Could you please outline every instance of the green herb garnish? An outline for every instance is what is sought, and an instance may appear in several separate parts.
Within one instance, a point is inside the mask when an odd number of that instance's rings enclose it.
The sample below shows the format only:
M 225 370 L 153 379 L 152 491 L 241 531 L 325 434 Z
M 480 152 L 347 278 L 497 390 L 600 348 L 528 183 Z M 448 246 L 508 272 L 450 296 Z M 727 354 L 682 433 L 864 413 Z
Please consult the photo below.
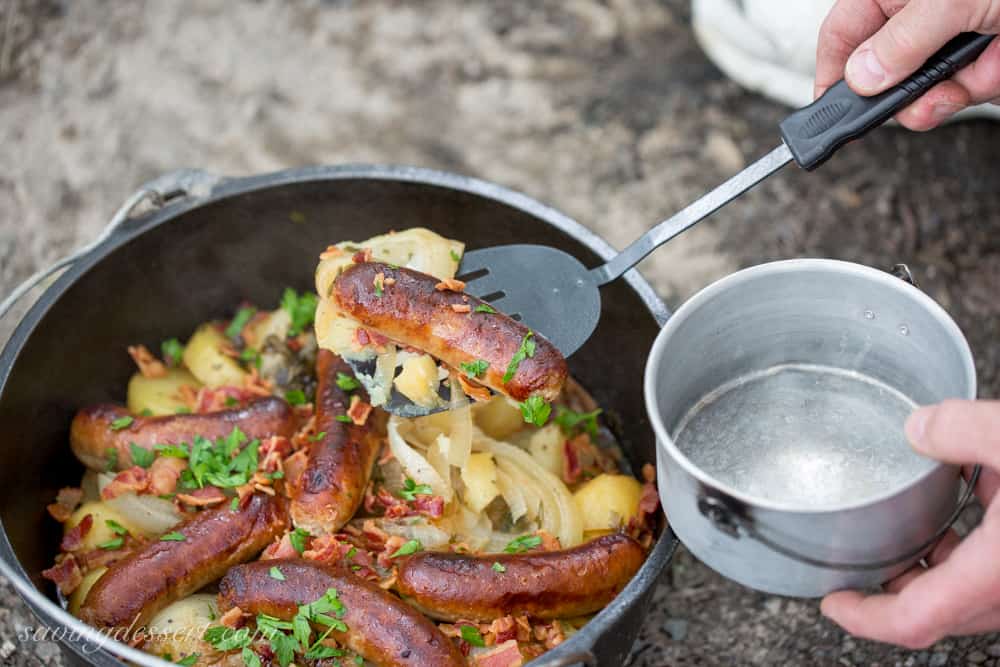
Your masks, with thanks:
M 280 581 L 285 581 L 286 579 L 280 569 L 276 566 L 270 568 L 269 572 L 269 576 L 273 579 Z
M 479 647 L 485 647 L 485 642 L 478 628 L 468 625 L 461 625 L 460 630 L 461 636 L 464 641 L 472 646 Z
M 337 372 L 336 381 L 337 386 L 344 391 L 352 391 L 357 389 L 360 387 L 360 383 L 353 377 L 342 372 Z
M 239 309 L 225 330 L 225 334 L 228 338 L 233 339 L 239 338 L 243 329 L 258 310 L 254 307 L 248 306 Z
M 597 438 L 598 432 L 597 418 L 602 412 L 601 408 L 593 411 L 585 413 L 579 413 L 559 405 L 557 410 L 557 414 L 554 420 L 565 433 L 569 434 L 578 427 L 585 431 L 593 437 Z
M 326 432 L 323 431 L 309 437 L 308 439 L 312 442 L 318 442 L 326 436 Z
M 541 537 L 536 535 L 525 535 L 517 538 L 508 543 L 504 549 L 505 552 L 514 554 L 517 553 L 522 553 L 530 550 L 536 548 L 541 545 L 542 541 Z
M 130 454 L 134 464 L 147 469 L 153 464 L 156 456 L 154 452 L 143 448 L 132 441 L 129 446 L 130 448 Z
M 106 550 L 114 550 L 118 549 L 122 547 L 124 543 L 123 537 L 116 537 L 106 542 L 99 544 L 98 548 Z
M 408 501 L 412 501 L 416 500 L 416 495 L 429 495 L 433 493 L 432 488 L 426 484 L 416 484 L 414 480 L 410 478 L 406 478 L 402 489 L 398 492 L 398 496 Z
M 231 511 L 235 512 L 239 510 L 240 499 L 238 496 L 233 498 L 230 504 Z
M 179 542 L 186 541 L 186 536 L 181 533 L 176 531 L 172 531 L 161 536 L 159 541 L 175 541 Z
M 452 259 L 454 262 L 459 263 L 461 258 L 459 254 L 454 251 L 456 250 L 450 249 L 449 252 Z
M 300 527 L 298 527 L 289 534 L 290 543 L 297 553 L 301 554 L 305 551 L 306 539 L 311 537 L 311 533 Z
M 307 403 L 307 398 L 303 390 L 296 389 L 285 391 L 285 398 L 288 403 L 293 406 L 303 405 Z
M 412 539 L 403 544 L 397 551 L 390 555 L 390 558 L 395 558 L 415 553 L 423 549 L 420 540 Z
M 506 567 L 498 562 L 494 562 L 491 567 L 492 570 L 498 573 L 502 573 L 506 572 Z
M 535 343 L 531 339 L 534 333 L 530 330 L 524 337 L 518 349 L 513 356 L 501 381 L 506 384 L 514 377 L 521 362 L 528 358 L 533 357 L 535 350 Z
M 253 348 L 247 347 L 240 352 L 239 359 L 249 365 L 253 366 L 259 370 L 262 364 L 262 358 L 260 352 Z
M 161 351 L 164 358 L 170 365 L 176 367 L 181 365 L 184 351 L 184 347 L 177 338 L 171 338 L 161 342 Z
M 464 371 L 469 378 L 476 378 L 484 374 L 489 369 L 489 363 L 482 359 L 478 359 L 473 362 L 462 362 L 459 364 L 462 371 Z
M 541 397 L 537 396 L 531 396 L 519 405 L 524 421 L 540 427 L 544 426 L 551 412 L 551 406 L 547 403 Z
M 112 421 L 109 428 L 113 431 L 118 431 L 126 428 L 134 422 L 134 418 L 131 416 L 123 416 Z
M 494 308 L 486 304 L 479 304 L 472 310 L 477 313 L 483 313 L 494 314 L 497 312 Z
M 337 421 L 345 423 L 353 423 L 353 421 L 351 417 L 345 414 L 346 415 L 337 415 L 335 418 Z
M 105 450 L 105 454 L 107 458 L 107 462 L 106 471 L 110 472 L 116 470 L 118 463 L 118 454 L 117 450 L 113 447 L 109 447 Z
M 107 519 L 105 522 L 106 526 L 111 529 L 113 533 L 119 536 L 123 536 L 128 535 L 128 530 L 123 526 L 115 520 Z
M 310 292 L 303 292 L 300 296 L 293 288 L 286 288 L 281 299 L 281 308 L 288 312 L 291 317 L 291 324 L 288 332 L 288 336 L 296 336 L 312 324 L 314 320 L 318 299 L 316 295 Z
M 203 488 L 206 483 L 223 488 L 233 488 L 248 483 L 257 470 L 260 441 L 255 439 L 240 450 L 240 446 L 247 442 L 247 437 L 237 426 L 227 437 L 217 439 L 214 443 L 200 436 L 196 436 L 191 444 L 188 459 L 188 468 L 181 472 L 181 485 L 188 489 Z
M 162 456 L 176 458 L 188 458 L 189 454 L 188 446 L 184 443 L 174 445 L 162 444 L 154 445 L 154 449 Z
M 228 651 L 249 646 L 252 640 L 250 628 L 233 629 L 225 626 L 208 627 L 201 638 L 219 651 Z
M 180 660 L 179 660 L 174 664 L 180 665 L 184 667 L 192 667 L 197 661 L 200 656 L 200 653 L 192 653 Z
M 149 408 L 144 408 L 140 413 L 139 412 L 140 416 L 146 417 L 153 416 L 153 411 Z

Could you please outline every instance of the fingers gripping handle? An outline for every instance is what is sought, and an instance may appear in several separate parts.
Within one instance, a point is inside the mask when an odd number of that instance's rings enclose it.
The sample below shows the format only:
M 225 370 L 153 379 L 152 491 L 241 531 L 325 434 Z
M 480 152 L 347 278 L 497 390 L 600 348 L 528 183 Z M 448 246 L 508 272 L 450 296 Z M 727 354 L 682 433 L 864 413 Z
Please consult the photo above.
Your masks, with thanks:
M 973 33 L 963 33 L 954 38 L 938 51 L 917 71 L 899 84 L 882 93 L 869 97 L 863 97 L 852 91 L 845 81 L 841 80 L 810 105 L 791 114 L 780 125 L 782 137 L 798 164 L 806 170 L 813 170 L 825 161 L 844 144 L 865 134 L 872 129 L 882 124 L 938 83 L 950 78 L 958 71 L 976 59 L 996 36 Z

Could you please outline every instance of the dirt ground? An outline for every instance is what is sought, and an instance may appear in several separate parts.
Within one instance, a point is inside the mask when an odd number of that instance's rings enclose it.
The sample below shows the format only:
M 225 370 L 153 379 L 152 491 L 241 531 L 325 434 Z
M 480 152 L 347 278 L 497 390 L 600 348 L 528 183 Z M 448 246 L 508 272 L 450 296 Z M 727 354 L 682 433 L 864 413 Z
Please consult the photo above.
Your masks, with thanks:
M 301 165 L 355 162 L 416 164 L 449 170 L 499 182 L 565 211 L 619 247 L 775 145 L 784 108 L 737 88 L 706 60 L 691 37 L 687 2 L 641 0 L 357 2 L 99 2 L 95 0 L 0 0 L 0 296 L 37 269 L 91 239 L 122 200 L 141 182 L 179 166 L 196 166 L 222 174 L 242 175 Z M 655 254 L 641 269 L 672 305 L 734 269 L 773 259 L 808 256 L 835 257 L 883 267 L 906 261 L 922 284 L 960 323 L 976 354 L 982 397 L 1000 397 L 1000 174 L 996 165 L 1000 126 L 979 121 L 920 135 L 886 127 L 843 151 L 812 175 L 791 167 Z M 660 587 L 637 641 L 633 665 L 1000 665 L 1000 636 L 945 640 L 925 651 L 912 652 L 849 637 L 819 615 L 817 603 L 758 594 L 722 579 L 682 551 Z M 54 644 L 19 642 L 16 634 L 34 622 L 6 581 L 0 584 L 0 663 L 17 665 L 62 664 Z

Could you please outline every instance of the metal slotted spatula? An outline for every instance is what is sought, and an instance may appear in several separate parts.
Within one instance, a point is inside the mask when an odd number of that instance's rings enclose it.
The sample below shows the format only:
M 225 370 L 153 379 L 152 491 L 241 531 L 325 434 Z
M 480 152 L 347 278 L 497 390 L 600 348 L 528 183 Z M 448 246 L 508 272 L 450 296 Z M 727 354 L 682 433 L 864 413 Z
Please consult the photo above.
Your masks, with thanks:
M 507 245 L 466 252 L 457 276 L 467 284 L 466 292 L 495 304 L 496 308 L 524 322 L 529 328 L 547 337 L 567 358 L 587 341 L 596 327 L 601 311 L 600 287 L 616 279 L 658 247 L 716 211 L 794 159 L 801 168 L 813 171 L 841 146 L 880 125 L 939 82 L 947 79 L 982 53 L 994 36 L 966 33 L 954 38 L 905 81 L 881 94 L 865 98 L 854 93 L 843 80 L 831 87 L 823 96 L 810 105 L 791 114 L 779 125 L 783 142 L 764 157 L 640 237 L 606 264 L 590 270 L 569 254 L 555 248 L 535 245 Z

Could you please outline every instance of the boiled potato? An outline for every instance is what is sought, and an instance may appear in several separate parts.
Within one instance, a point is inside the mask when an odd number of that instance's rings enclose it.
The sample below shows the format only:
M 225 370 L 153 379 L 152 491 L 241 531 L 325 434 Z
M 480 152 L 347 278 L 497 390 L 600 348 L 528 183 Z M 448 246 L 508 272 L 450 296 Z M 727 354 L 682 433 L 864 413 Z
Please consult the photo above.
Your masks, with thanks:
M 172 415 L 188 406 L 180 399 L 180 387 L 186 384 L 198 390 L 202 385 L 188 370 L 181 368 L 169 368 L 166 375 L 161 377 L 146 377 L 137 372 L 129 381 L 127 392 L 127 405 L 130 411 L 136 414 L 142 413 L 147 410 L 154 415 Z
M 247 374 L 236 361 L 222 352 L 222 348 L 228 342 L 224 334 L 212 323 L 206 323 L 199 327 L 189 341 L 184 352 L 183 363 L 198 380 L 209 387 L 231 386 L 242 387 Z
M 79 610 L 89 591 L 99 578 L 107 571 L 108 567 L 98 567 L 85 574 L 80 584 L 70 595 L 68 601 L 68 611 L 75 616 L 79 616 Z
M 115 521 L 131 533 L 137 535 L 144 535 L 127 517 L 102 501 L 91 501 L 83 504 L 73 513 L 64 525 L 64 531 L 68 531 L 80 523 L 87 514 L 93 515 L 93 523 L 91 528 L 83 538 L 82 542 L 84 551 L 96 549 L 102 544 L 119 537 L 106 523 L 109 520 Z
M 532 434 L 528 443 L 529 453 L 543 468 L 557 476 L 561 476 L 563 472 L 564 460 L 564 443 L 566 439 L 559 426 L 551 423 Z
M 212 625 L 218 625 L 219 614 L 215 595 L 201 593 L 192 595 L 168 606 L 153 617 L 148 624 L 148 636 L 145 646 L 146 651 L 158 655 L 169 654 L 175 661 L 195 653 L 205 656 L 215 653 L 211 645 L 202 640 L 205 630 Z
M 461 479 L 466 488 L 463 496 L 466 505 L 475 512 L 481 512 L 500 492 L 497 482 L 497 474 L 496 467 L 491 453 L 486 452 L 470 454 L 467 463 L 461 470 Z
M 395 378 L 394 383 L 396 390 L 411 400 L 415 404 L 427 407 L 432 407 L 438 404 L 439 399 L 437 391 L 439 385 L 438 368 L 433 358 L 425 354 L 409 357 L 404 362 L 400 374 Z
M 284 340 L 287 336 L 292 323 L 290 314 L 283 307 L 252 319 L 243 332 L 243 340 L 252 348 L 259 349 L 270 336 L 274 336 L 280 339 Z
M 613 530 L 627 523 L 629 519 L 637 515 L 642 489 L 641 484 L 631 476 L 616 474 L 601 474 L 584 484 L 573 494 L 582 519 L 584 531 Z
M 484 432 L 491 437 L 498 440 L 506 440 L 509 436 L 518 431 L 525 425 L 524 419 L 518 405 L 505 397 L 498 395 L 486 402 L 473 405 L 473 415 L 476 425 Z

